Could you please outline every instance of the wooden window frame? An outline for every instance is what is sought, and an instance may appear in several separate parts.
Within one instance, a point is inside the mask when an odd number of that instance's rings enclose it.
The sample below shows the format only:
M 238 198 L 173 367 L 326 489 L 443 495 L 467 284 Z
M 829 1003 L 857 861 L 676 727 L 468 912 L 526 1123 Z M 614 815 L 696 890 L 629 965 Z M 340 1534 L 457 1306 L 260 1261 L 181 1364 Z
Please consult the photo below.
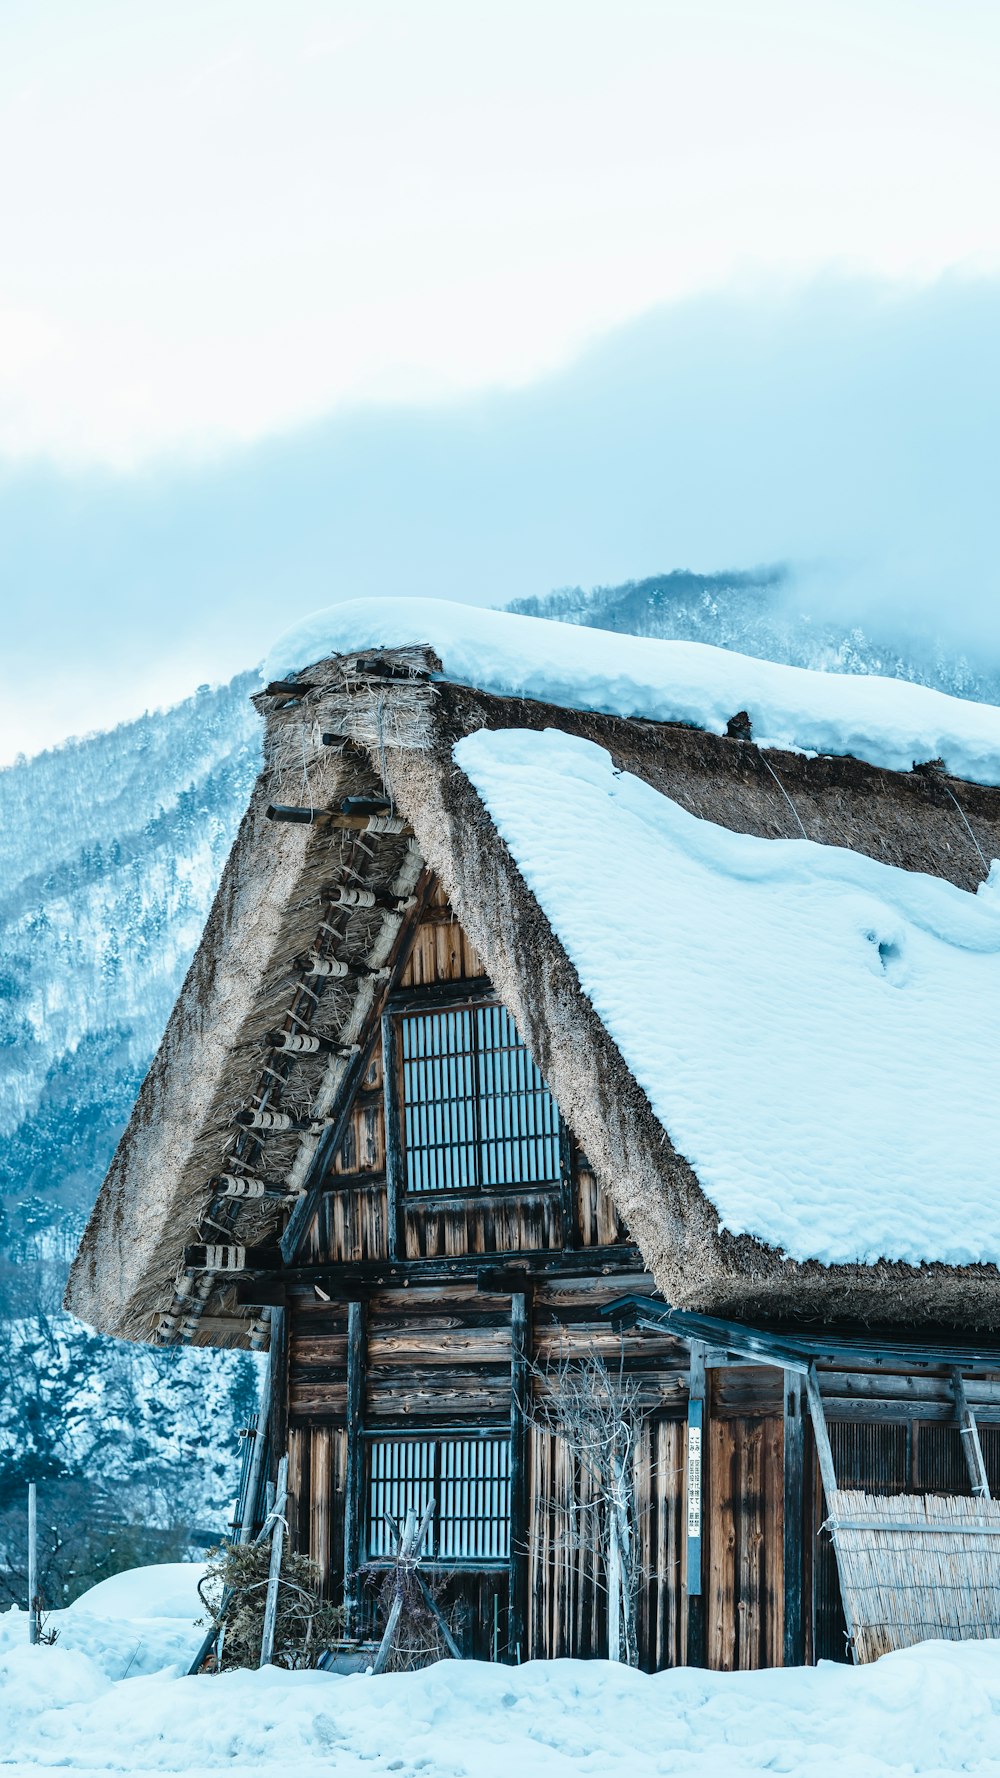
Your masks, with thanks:
M 566 1192 L 570 1166 L 569 1135 L 556 1100 L 524 1041 L 492 986 L 477 983 L 474 988 L 464 983 L 459 993 L 448 983 L 439 994 L 425 989 L 393 995 L 383 1020 L 383 1060 L 386 1118 L 386 1167 L 391 1190 L 390 1220 L 405 1207 L 476 1201 L 491 1197 L 549 1196 Z M 477 1177 L 470 1184 L 416 1187 L 410 1184 L 406 1136 L 406 1101 L 404 1095 L 403 1023 L 406 1018 L 469 1013 L 478 1027 L 478 1015 L 493 1008 L 510 1021 L 520 1047 L 541 1082 L 551 1106 L 554 1128 L 532 1138 L 514 1138 L 553 1143 L 556 1152 L 552 1179 L 492 1182 L 482 1179 L 481 1107 L 492 1096 L 481 1091 L 478 1060 L 473 1114 L 477 1131 L 463 1143 L 474 1161 Z M 495 1102 L 514 1095 L 494 1094 Z M 478 1046 L 467 1053 L 478 1059 Z
M 431 1571 L 508 1571 L 515 1515 L 512 1510 L 512 1485 L 514 1478 L 514 1459 L 509 1426 L 500 1424 L 478 1428 L 420 1427 L 366 1431 L 363 1436 L 363 1475 L 360 1535 L 361 1559 L 366 1567 L 391 1567 L 393 1558 L 388 1547 L 372 1554 L 372 1496 L 374 1486 L 380 1482 L 391 1492 L 393 1483 L 401 1482 L 405 1488 L 406 1477 L 377 1477 L 373 1475 L 373 1450 L 407 1445 L 427 1447 L 431 1453 L 430 1473 L 422 1479 L 430 1483 L 436 1503 L 429 1527 L 434 1547 L 424 1556 L 424 1565 Z M 506 1513 L 487 1514 L 447 1514 L 445 1524 L 459 1523 L 463 1517 L 471 1525 L 504 1528 L 500 1540 L 506 1547 L 489 1555 L 479 1552 L 459 1554 L 440 1551 L 442 1487 L 448 1485 L 462 1507 L 461 1492 L 463 1483 L 473 1489 L 494 1487 L 506 1496 Z M 495 1475 L 444 1475 L 442 1461 L 444 1447 L 488 1443 L 507 1456 Z

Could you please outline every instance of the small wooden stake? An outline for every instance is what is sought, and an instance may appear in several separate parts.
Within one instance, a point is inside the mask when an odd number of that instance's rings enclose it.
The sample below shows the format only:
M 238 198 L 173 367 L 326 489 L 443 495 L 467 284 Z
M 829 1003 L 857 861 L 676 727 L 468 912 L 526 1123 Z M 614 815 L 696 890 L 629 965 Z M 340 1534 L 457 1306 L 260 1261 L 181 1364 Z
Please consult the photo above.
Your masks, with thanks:
M 279 1465 L 268 1583 L 261 1651 L 259 1666 L 263 1667 L 270 1662 L 273 1652 L 277 1613 L 279 1580 L 282 1560 L 285 1525 L 284 1514 L 287 1501 L 288 1454 L 281 1458 Z
M 37 1644 L 39 1632 L 39 1606 L 37 1586 L 37 1517 L 36 1484 L 30 1481 L 28 1488 L 28 1577 L 29 1643 L 33 1645 Z

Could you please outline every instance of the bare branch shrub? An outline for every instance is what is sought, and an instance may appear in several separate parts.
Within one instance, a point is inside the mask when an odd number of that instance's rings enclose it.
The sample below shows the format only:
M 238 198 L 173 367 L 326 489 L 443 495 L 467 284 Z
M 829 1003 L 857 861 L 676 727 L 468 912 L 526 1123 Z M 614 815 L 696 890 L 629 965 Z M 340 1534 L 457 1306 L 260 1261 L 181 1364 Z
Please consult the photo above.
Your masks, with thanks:
M 635 1452 L 649 1411 L 643 1408 L 635 1380 L 625 1374 L 623 1353 L 616 1368 L 610 1369 L 603 1356 L 593 1348 L 582 1357 L 557 1359 L 530 1367 L 531 1393 L 520 1408 L 529 1424 L 538 1431 L 563 1440 L 571 1452 L 582 1484 L 572 1502 L 562 1503 L 568 1517 L 567 1539 L 572 1547 L 589 1547 L 603 1558 L 608 1598 L 609 1659 L 638 1665 L 637 1604 L 640 1579 L 639 1544 L 634 1481 Z

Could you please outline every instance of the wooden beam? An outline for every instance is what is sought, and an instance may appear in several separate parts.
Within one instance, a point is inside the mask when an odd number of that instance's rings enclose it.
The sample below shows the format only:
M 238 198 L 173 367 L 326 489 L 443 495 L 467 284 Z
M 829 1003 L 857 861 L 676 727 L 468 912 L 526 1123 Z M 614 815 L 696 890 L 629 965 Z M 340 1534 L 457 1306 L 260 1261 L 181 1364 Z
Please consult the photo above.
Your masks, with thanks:
M 961 1368 L 955 1367 L 950 1374 L 959 1423 L 960 1437 L 973 1495 L 986 1500 L 992 1497 L 975 1415 L 969 1401 Z
M 572 1146 L 569 1131 L 560 1115 L 559 1120 L 559 1149 L 560 1199 L 563 1247 L 567 1249 L 579 1248 L 580 1236 L 577 1217 L 576 1188 L 573 1167 Z
M 474 978 L 422 984 L 393 990 L 387 1000 L 388 1011 L 424 1011 L 445 1010 L 451 1007 L 462 1006 L 486 1000 L 497 1000 L 497 994 L 492 982 L 487 976 Z
M 784 1377 L 783 1424 L 783 1666 L 801 1666 L 805 1660 L 805 1625 L 803 1609 L 804 1568 L 804 1517 L 805 1507 L 804 1470 L 805 1426 L 803 1415 L 803 1383 L 799 1373 L 785 1371 Z
M 529 1362 L 531 1346 L 531 1299 L 526 1291 L 511 1294 L 510 1526 L 509 1570 L 508 1659 L 517 1664 L 528 1658 L 528 1592 L 529 1578 L 528 1545 L 530 1510 L 528 1459 L 528 1420 Z
M 317 1283 L 333 1300 L 348 1301 L 372 1291 L 396 1287 L 431 1287 L 456 1280 L 475 1279 L 485 1293 L 508 1294 L 539 1278 L 594 1279 L 598 1277 L 644 1277 L 644 1263 L 637 1248 L 622 1246 L 584 1248 L 574 1251 L 528 1249 L 504 1254 L 502 1267 L 484 1262 L 484 1256 L 475 1254 L 384 1262 L 380 1260 L 293 1265 L 234 1281 L 239 1302 L 249 1306 L 271 1302 L 269 1292 L 284 1293 L 290 1290 L 311 1291 Z
M 347 1401 L 346 1405 L 347 1451 L 344 1504 L 344 1601 L 348 1619 L 348 1632 L 354 1627 L 358 1606 L 358 1575 L 361 1564 L 361 1543 L 364 1502 L 364 1431 L 365 1381 L 367 1350 L 366 1303 L 354 1300 L 348 1306 L 347 1357 Z
M 657 1327 L 685 1340 L 699 1340 L 720 1352 L 784 1369 L 807 1370 L 810 1364 L 931 1369 L 959 1366 L 964 1373 L 979 1370 L 1000 1372 L 1000 1343 L 969 1345 L 940 1330 L 929 1330 L 923 1338 L 900 1339 L 894 1329 L 861 1331 L 831 1330 L 819 1336 L 785 1328 L 754 1327 L 671 1307 L 658 1298 L 630 1295 L 606 1306 L 604 1313 L 616 1323 L 626 1326 Z
M 704 1467 L 704 1430 L 706 1391 L 705 1351 L 700 1342 L 693 1342 L 690 1351 L 688 1398 L 686 1469 L 684 1505 L 686 1591 L 687 1595 L 687 1634 L 686 1665 L 704 1667 L 706 1656 L 706 1630 L 702 1584 Z
M 805 1376 L 805 1388 L 813 1429 L 814 1441 L 828 1511 L 833 1509 L 833 1497 L 837 1490 L 837 1485 L 834 1461 L 816 1367 L 813 1363 Z
M 387 1233 L 390 1260 L 397 1261 L 405 1258 L 405 1233 L 403 1203 L 405 1187 L 405 1165 L 401 1119 L 401 1090 L 398 1031 L 396 1022 L 390 1013 L 385 1012 L 381 1021 L 386 1184 L 387 1196 Z
M 268 1405 L 268 1433 L 269 1467 L 274 1479 L 279 1456 L 287 1450 L 288 1393 L 288 1361 L 289 1357 L 288 1318 L 283 1308 L 278 1307 L 271 1310 L 269 1355 L 270 1369 L 270 1391 Z

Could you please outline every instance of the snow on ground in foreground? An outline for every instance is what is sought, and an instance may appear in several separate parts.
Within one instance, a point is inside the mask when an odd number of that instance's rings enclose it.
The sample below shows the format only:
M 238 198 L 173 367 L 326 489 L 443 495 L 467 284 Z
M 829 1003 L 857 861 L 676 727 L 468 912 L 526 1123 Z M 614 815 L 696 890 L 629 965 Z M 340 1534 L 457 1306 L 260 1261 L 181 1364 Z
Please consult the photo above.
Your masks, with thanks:
M 442 661 L 445 678 L 503 695 L 518 695 L 576 709 L 686 723 L 723 735 L 729 718 L 745 708 L 760 745 L 810 753 L 851 755 L 889 769 L 909 771 L 914 763 L 942 757 L 952 775 L 981 783 L 1000 784 L 1000 708 L 954 698 L 932 689 L 885 677 L 826 673 L 765 661 L 706 644 L 634 637 L 441 600 L 397 597 L 350 601 L 315 614 L 279 638 L 261 672 L 265 681 L 281 678 L 334 654 L 374 647 L 431 646 Z
M 240 1771 L 273 1778 L 317 1772 L 359 1778 L 382 1772 L 436 1778 L 651 1778 L 655 1774 L 683 1774 L 685 1778 L 726 1778 L 777 1772 L 803 1778 L 887 1778 L 916 1773 L 932 1778 L 961 1773 L 1000 1778 L 1000 1643 L 933 1643 L 860 1669 L 835 1666 L 732 1676 L 681 1669 L 652 1678 L 601 1662 L 530 1663 L 518 1669 L 446 1662 L 416 1674 L 383 1677 L 241 1672 L 214 1678 L 141 1677 L 110 1684 L 97 1662 L 68 1649 L 18 1649 L 0 1657 L 0 1768 L 21 1774 L 137 1772 L 185 1775 Z
M 125 1571 L 100 1582 L 67 1608 L 48 1614 L 45 1629 L 57 1631 L 57 1645 L 40 1653 L 79 1653 L 88 1657 L 107 1681 L 119 1680 L 127 1673 L 143 1676 L 171 1666 L 186 1672 L 205 1632 L 198 1622 L 205 1614 L 196 1587 L 204 1572 L 204 1564 L 196 1562 L 152 1565 Z M 10 1651 L 22 1649 L 27 1640 L 27 1613 L 15 1608 L 0 1616 L 0 1667 Z M 3 1743 L 0 1735 L 0 1766 Z
M 617 772 L 604 748 L 551 729 L 541 732 L 479 730 L 454 750 L 577 970 L 582 986 L 678 1150 L 689 1159 L 726 1229 L 759 1237 L 801 1261 L 1000 1262 L 1000 866 L 976 894 L 841 848 L 737 834 L 691 815 L 632 775 Z

